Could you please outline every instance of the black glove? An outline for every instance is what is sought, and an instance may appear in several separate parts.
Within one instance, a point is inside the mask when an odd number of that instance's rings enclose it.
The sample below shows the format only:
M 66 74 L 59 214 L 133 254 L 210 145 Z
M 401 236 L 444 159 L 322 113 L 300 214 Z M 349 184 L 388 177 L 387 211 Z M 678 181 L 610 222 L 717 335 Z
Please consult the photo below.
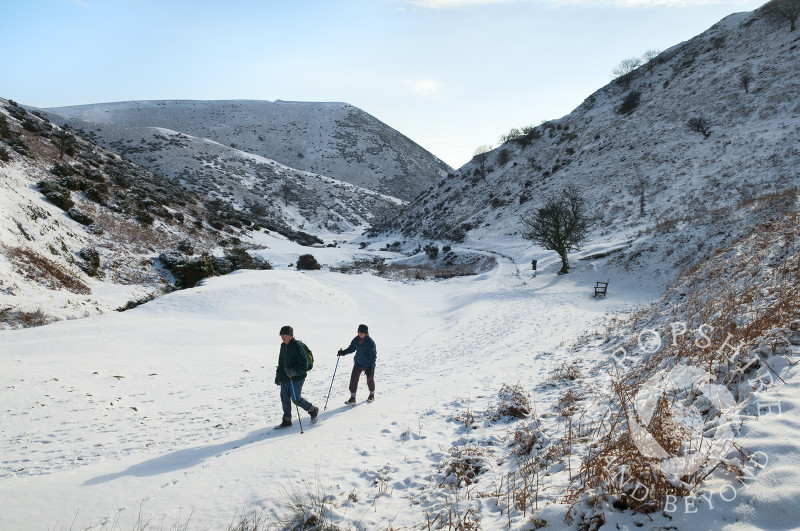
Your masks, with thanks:
M 294 377 L 297 374 L 295 370 L 291 368 L 286 367 L 284 369 L 287 375 L 290 379 Z
M 339 349 L 337 355 L 338 356 L 342 356 L 346 355 L 343 351 L 343 349 Z

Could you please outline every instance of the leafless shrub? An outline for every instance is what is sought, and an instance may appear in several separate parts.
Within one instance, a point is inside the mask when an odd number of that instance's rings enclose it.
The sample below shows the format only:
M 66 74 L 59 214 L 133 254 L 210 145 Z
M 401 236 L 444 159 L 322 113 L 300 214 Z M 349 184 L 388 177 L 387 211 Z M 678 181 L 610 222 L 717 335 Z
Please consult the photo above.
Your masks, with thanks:
M 129 310 L 146 303 L 156 298 L 156 294 L 150 294 L 148 295 L 136 300 L 130 300 L 124 305 L 115 310 L 119 312 L 123 312 Z
M 476 530 L 480 530 L 480 514 L 474 509 L 467 509 L 463 515 L 451 507 L 446 515 L 443 513 L 437 514 L 432 520 L 429 514 L 426 515 L 426 523 L 428 531 L 432 529 L 461 531 Z
M 748 69 L 741 71 L 738 76 L 739 85 L 744 89 L 746 93 L 749 93 L 749 88 L 751 83 L 753 79 L 753 73 Z
M 553 386 L 565 382 L 574 382 L 582 377 L 581 372 L 574 361 L 570 363 L 566 362 L 554 369 L 545 381 L 545 384 Z
M 703 134 L 704 138 L 708 138 L 711 134 L 711 130 L 710 123 L 705 117 L 699 116 L 701 117 L 694 117 L 688 120 L 687 124 L 690 130 L 694 132 L 698 132 Z
M 533 514 L 537 511 L 541 488 L 540 479 L 542 470 L 546 467 L 544 460 L 533 456 L 521 456 L 517 463 L 517 470 L 509 472 L 502 477 L 497 490 L 491 494 L 497 498 L 497 504 L 501 509 L 501 515 L 504 505 L 509 519 L 509 529 L 511 526 L 511 512 L 512 508 L 523 513 L 523 517 L 529 511 Z
M 570 388 L 556 401 L 556 406 L 559 416 L 568 417 L 577 411 L 577 403 L 585 398 L 571 388 Z
M 468 403 L 467 409 L 463 413 L 459 414 L 454 417 L 455 420 L 463 425 L 465 429 L 469 431 L 477 429 L 477 420 L 474 413 Z

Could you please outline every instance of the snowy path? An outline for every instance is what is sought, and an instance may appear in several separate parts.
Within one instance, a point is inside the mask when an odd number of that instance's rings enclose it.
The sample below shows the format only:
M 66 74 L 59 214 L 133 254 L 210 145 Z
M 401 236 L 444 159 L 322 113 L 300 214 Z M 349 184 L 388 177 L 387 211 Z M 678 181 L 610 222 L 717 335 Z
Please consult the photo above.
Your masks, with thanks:
M 424 521 L 423 507 L 431 496 L 429 479 L 446 448 L 461 436 L 453 417 L 468 408 L 483 409 L 504 383 L 521 383 L 531 391 L 561 361 L 548 352 L 594 326 L 608 311 L 626 311 L 639 301 L 618 299 L 595 301 L 581 276 L 527 278 L 512 261 L 500 257 L 497 268 L 479 276 L 435 282 L 399 283 L 364 275 L 280 271 L 244 272 L 210 280 L 201 288 L 174 293 L 128 312 L 0 334 L 2 429 L 0 436 L 0 528 L 70 529 L 119 522 L 120 529 L 129 529 L 141 511 L 154 524 L 171 526 L 181 513 L 202 527 L 226 527 L 236 511 L 269 505 L 288 488 L 303 488 L 303 481 L 328 485 L 359 498 L 352 508 L 366 522 L 411 526 Z M 350 408 L 343 405 L 353 357 L 340 359 L 331 397 L 318 425 L 312 426 L 303 412 L 304 435 L 296 428 L 279 432 L 267 429 L 280 420 L 278 389 L 272 384 L 281 324 L 293 324 L 297 336 L 313 348 L 317 362 L 304 387 L 304 396 L 322 408 L 337 361 L 336 350 L 347 345 L 360 322 L 367 323 L 378 346 L 377 402 Z M 362 378 L 359 400 L 366 398 L 366 385 Z

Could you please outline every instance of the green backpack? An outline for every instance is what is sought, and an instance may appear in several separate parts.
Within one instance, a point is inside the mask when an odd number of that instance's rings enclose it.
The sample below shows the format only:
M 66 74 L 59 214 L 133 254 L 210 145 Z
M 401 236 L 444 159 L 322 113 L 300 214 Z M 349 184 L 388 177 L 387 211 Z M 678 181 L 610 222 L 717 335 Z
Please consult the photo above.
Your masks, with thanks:
M 310 348 L 306 344 L 299 340 L 296 340 L 299 346 L 301 351 L 304 355 L 307 361 L 307 370 L 311 370 L 313 368 L 314 360 L 312 352 Z

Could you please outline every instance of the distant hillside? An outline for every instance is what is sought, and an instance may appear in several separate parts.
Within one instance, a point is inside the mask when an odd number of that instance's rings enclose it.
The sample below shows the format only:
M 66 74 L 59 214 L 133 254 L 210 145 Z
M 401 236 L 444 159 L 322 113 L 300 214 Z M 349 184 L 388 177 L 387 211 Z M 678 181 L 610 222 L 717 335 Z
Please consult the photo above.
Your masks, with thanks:
M 48 113 L 66 118 L 73 129 L 84 130 L 87 137 L 154 170 L 189 183 L 194 179 L 202 179 L 215 171 L 228 172 L 233 179 L 254 174 L 245 167 L 254 162 L 244 154 L 258 155 L 287 167 L 331 178 L 408 201 L 452 170 L 449 166 L 403 135 L 361 110 L 345 103 L 325 103 L 250 101 L 137 101 L 87 105 L 46 109 Z M 194 143 L 177 145 L 157 140 L 163 133 L 153 128 L 170 130 L 197 139 Z M 200 139 L 208 139 L 220 145 L 215 145 Z
M 34 326 L 58 319 L 78 317 L 128 307 L 175 288 L 190 287 L 203 277 L 243 268 L 270 267 L 246 252 L 253 233 L 266 231 L 305 245 L 320 245 L 345 233 L 358 233 L 380 218 L 393 216 L 404 204 L 401 199 L 320 174 L 292 168 L 260 155 L 163 127 L 135 127 L 126 125 L 92 124 L 37 110 L 31 112 L 17 103 L 0 99 L 0 172 L 4 189 L 0 202 L 4 215 L 0 222 L 0 327 Z M 355 150 L 362 139 L 398 141 L 398 149 L 384 146 L 395 158 L 375 150 L 372 160 L 377 161 L 383 156 L 416 168 L 415 156 L 424 161 L 438 160 L 417 146 L 408 147 L 413 156 L 403 158 L 404 139 L 381 124 L 370 131 L 353 133 Z M 331 133 L 337 135 L 357 125 L 356 117 L 369 124 L 370 118 L 351 107 L 338 105 L 350 118 L 326 112 L 327 120 L 337 119 Z M 382 166 L 375 174 L 385 176 L 371 183 L 402 183 L 405 192 L 414 187 L 403 177 L 387 178 Z M 216 116 L 231 110 L 226 104 L 210 104 L 200 116 Z M 87 137 L 104 140 L 113 151 L 105 150 Z M 425 188 L 430 178 L 415 178 Z M 140 160 L 149 169 L 130 160 Z M 172 107 L 165 101 L 159 107 Z
M 415 199 L 403 215 L 369 232 L 373 235 L 474 242 L 489 247 L 492 240 L 506 236 L 522 242 L 520 216 L 540 205 L 544 195 L 569 185 L 577 186 L 596 219 L 593 240 L 612 234 L 636 242 L 620 259 L 628 259 L 648 249 L 647 236 L 636 239 L 641 230 L 656 228 L 675 230 L 674 245 L 664 257 L 665 269 L 686 265 L 687 255 L 708 253 L 715 245 L 703 247 L 703 242 L 681 242 L 679 224 L 709 223 L 709 238 L 722 238 L 731 212 L 759 196 L 797 187 L 800 175 L 800 33 L 789 31 L 789 23 L 772 17 L 763 9 L 731 15 L 700 35 L 663 52 L 643 66 L 596 91 L 568 116 L 508 134 L 510 140 L 437 182 L 433 189 Z
M 294 230 L 265 211 L 258 214 L 239 211 L 213 197 L 201 195 L 133 163 L 59 127 L 12 102 L 0 99 L 0 248 L 0 328 L 40 325 L 57 319 L 74 318 L 130 307 L 176 287 L 189 287 L 203 277 L 245 267 L 256 268 L 269 267 L 247 254 L 247 234 L 264 229 L 307 244 L 322 243 L 316 236 Z

